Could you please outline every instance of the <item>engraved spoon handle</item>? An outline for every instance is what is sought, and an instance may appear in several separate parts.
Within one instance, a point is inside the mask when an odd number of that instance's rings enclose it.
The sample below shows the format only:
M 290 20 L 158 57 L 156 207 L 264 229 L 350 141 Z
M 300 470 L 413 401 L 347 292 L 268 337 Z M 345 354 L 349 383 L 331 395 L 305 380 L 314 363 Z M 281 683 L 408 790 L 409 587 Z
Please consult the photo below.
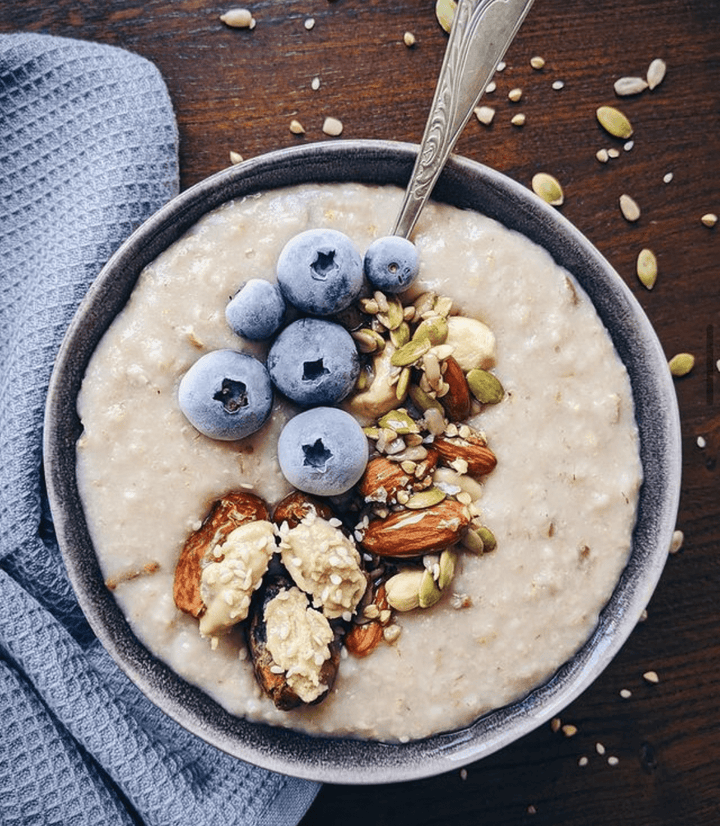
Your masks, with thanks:
M 456 10 L 433 101 L 414 168 L 393 233 L 405 237 L 409 236 L 455 143 L 478 103 L 495 70 L 529 10 L 533 0 L 459 0 Z

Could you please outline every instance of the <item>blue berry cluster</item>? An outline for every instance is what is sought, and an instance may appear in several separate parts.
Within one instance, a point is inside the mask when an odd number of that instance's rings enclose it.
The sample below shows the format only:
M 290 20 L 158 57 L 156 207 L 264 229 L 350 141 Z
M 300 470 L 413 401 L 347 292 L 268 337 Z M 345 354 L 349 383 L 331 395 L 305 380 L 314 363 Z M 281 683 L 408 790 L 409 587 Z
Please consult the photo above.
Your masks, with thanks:
M 343 326 L 327 318 L 349 307 L 360 295 L 366 278 L 372 288 L 394 293 L 407 289 L 418 274 L 418 252 L 412 243 L 395 235 L 375 240 L 362 259 L 347 236 L 333 229 L 312 229 L 295 236 L 283 247 L 277 262 L 277 285 L 259 278 L 247 281 L 227 305 L 226 320 L 235 333 L 253 341 L 273 339 L 265 365 L 251 355 L 228 350 L 213 351 L 200 358 L 182 378 L 179 390 L 179 404 L 187 419 L 202 433 L 213 439 L 238 440 L 261 428 L 271 413 L 274 387 L 306 410 L 288 421 L 278 441 L 278 458 L 283 474 L 297 489 L 316 495 L 338 495 L 348 490 L 360 479 L 368 459 L 367 439 L 354 417 L 334 406 L 350 393 L 359 375 L 360 361 L 354 340 Z M 284 326 L 289 305 L 307 315 Z

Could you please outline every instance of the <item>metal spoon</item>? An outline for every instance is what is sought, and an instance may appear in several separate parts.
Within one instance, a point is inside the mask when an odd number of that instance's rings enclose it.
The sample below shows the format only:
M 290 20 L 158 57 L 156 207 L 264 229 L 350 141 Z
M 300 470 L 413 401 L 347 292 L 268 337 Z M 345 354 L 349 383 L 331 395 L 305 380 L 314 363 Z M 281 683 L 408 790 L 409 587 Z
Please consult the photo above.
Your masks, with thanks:
M 409 236 L 457 139 L 471 116 L 492 76 L 530 8 L 534 0 L 459 0 L 456 10 L 433 101 L 414 168 L 393 233 L 405 237 Z

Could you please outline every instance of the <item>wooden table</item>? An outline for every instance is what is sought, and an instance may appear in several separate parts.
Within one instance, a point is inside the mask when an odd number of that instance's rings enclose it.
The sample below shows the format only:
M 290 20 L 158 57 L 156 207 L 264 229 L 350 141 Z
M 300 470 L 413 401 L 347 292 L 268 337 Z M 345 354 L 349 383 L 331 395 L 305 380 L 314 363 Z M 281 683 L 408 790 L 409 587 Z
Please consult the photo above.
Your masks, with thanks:
M 720 823 L 720 646 L 717 623 L 720 581 L 720 371 L 720 228 L 701 224 L 704 213 L 720 213 L 720 0 L 536 0 L 485 103 L 497 109 L 491 126 L 470 122 L 457 147 L 460 153 L 489 164 L 527 185 L 536 171 L 549 171 L 563 183 L 566 199 L 560 210 L 598 246 L 627 282 L 652 320 L 668 357 L 685 350 L 697 358 L 693 372 L 676 382 L 683 429 L 684 476 L 678 526 L 685 534 L 684 546 L 670 560 L 643 622 L 598 681 L 566 710 L 561 720 L 578 728 L 571 738 L 545 725 L 514 745 L 460 771 L 427 780 L 369 788 L 324 786 L 303 825 L 552 824 L 556 826 L 678 826 Z M 434 19 L 434 0 L 258 0 L 250 5 L 258 23 L 252 31 L 226 28 L 217 17 L 230 6 L 201 0 L 22 0 L 0 7 L 0 31 L 28 30 L 110 43 L 140 53 L 156 63 L 166 79 L 179 122 L 182 187 L 186 187 L 228 164 L 230 150 L 249 157 L 280 147 L 327 139 L 321 128 L 326 115 L 342 120 L 344 137 L 419 140 L 447 37 Z M 652 59 L 665 59 L 668 73 L 658 88 L 619 101 L 612 83 L 622 75 L 643 75 Z M 603 133 L 593 114 L 602 103 L 620 105 L 635 125 L 632 146 Z M 653 291 L 646 290 L 635 277 L 635 258 L 644 246 L 656 252 L 660 271 Z M 620 194 L 629 193 L 641 207 L 640 221 L 628 223 L 617 208 Z M 595 152 L 613 146 L 620 156 L 601 164 Z M 294 136 L 288 127 L 294 118 L 304 126 L 305 135 Z M 542 71 L 529 66 L 534 54 L 546 59 Z M 518 103 L 507 100 L 509 89 L 524 90 Z M 517 112 L 527 116 L 524 127 L 510 123 Z M 658 673 L 657 684 L 642 678 L 648 670 Z M 403 44 L 405 31 L 414 34 L 415 46 Z

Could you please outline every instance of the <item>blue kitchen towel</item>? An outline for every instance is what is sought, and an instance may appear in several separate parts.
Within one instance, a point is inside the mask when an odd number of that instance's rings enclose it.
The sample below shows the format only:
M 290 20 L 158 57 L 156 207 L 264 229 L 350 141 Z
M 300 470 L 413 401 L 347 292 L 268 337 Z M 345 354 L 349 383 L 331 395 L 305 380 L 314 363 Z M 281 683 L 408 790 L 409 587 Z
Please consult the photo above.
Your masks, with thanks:
M 118 48 L 43 35 L 0 35 L 0 425 L 0 822 L 4 826 L 105 824 L 291 826 L 300 820 L 317 793 L 318 784 L 289 778 L 246 764 L 211 747 L 166 717 L 122 674 L 93 635 L 76 602 L 57 547 L 43 486 L 41 446 L 44 402 L 54 357 L 79 301 L 106 260 L 132 230 L 178 191 L 177 130 L 167 90 L 156 68 L 146 60 Z

